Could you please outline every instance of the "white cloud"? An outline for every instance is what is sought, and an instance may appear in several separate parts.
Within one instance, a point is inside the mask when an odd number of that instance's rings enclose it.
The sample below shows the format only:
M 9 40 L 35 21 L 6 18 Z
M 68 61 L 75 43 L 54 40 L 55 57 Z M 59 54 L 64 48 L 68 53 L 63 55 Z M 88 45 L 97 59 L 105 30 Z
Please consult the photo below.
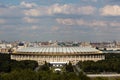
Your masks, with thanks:
M 38 22 L 38 19 L 31 18 L 29 17 L 24 17 L 23 20 L 24 21 L 28 23 L 34 23 Z
M 57 22 L 61 24 L 68 25 L 75 25 L 75 21 L 72 19 L 56 19 Z
M 20 6 L 23 7 L 30 8 L 38 6 L 34 3 L 28 3 L 23 1 L 23 2 L 20 3 Z
M 25 26 L 24 28 L 22 27 L 17 28 L 18 31 L 26 31 L 37 30 L 41 28 L 40 26 Z
M 69 4 L 64 4 L 62 5 L 58 4 L 54 4 L 49 6 L 45 6 L 37 5 L 34 3 L 21 2 L 19 5 L 12 5 L 5 8 L 0 8 L 0 16 L 11 16 L 9 17 L 13 16 L 16 17 L 20 16 L 18 17 L 29 16 L 36 16 L 34 17 L 43 16 L 49 16 L 57 14 L 65 14 L 69 15 L 67 14 L 80 15 L 93 15 L 96 10 L 96 8 L 92 6 L 84 6 Z
M 24 11 L 24 14 L 28 16 L 36 16 L 47 15 L 62 14 L 73 14 L 82 15 L 80 14 L 85 15 L 91 15 L 95 12 L 96 8 L 91 6 L 78 6 L 67 4 L 62 5 L 58 4 L 54 4 L 50 6 L 39 6 L 39 7 L 27 10 Z
M 69 14 L 82 14 L 89 15 L 93 13 L 94 13 L 95 8 L 91 6 L 76 6 L 68 4 L 61 5 L 57 4 L 52 5 L 49 9 L 48 8 L 49 13 L 54 14 L 58 13 Z
M 59 24 L 70 25 L 68 24 L 73 25 L 75 25 L 84 26 L 82 25 L 87 26 L 94 26 L 92 27 L 97 26 L 106 26 L 108 24 L 104 21 L 98 21 L 94 20 L 92 21 L 88 21 L 81 19 L 56 19 L 56 20 Z
M 40 14 L 39 10 L 35 9 L 32 9 L 28 10 L 24 10 L 24 14 L 27 16 L 39 16 Z
M 95 10 L 95 8 L 91 6 L 84 6 L 86 7 L 81 7 L 80 10 L 80 12 L 84 12 L 82 13 L 88 15 L 90 14 L 93 14 Z
M 21 2 L 19 5 L 10 5 L 4 8 L 0 7 L 0 16 L 2 16 L 9 17 L 7 16 L 14 17 L 21 17 L 25 15 L 32 15 L 37 16 L 38 15 L 37 11 L 36 11 L 32 8 L 37 8 L 38 6 L 34 3 Z M 26 11 L 27 9 L 27 13 Z M 28 12 L 28 10 L 29 10 L 29 11 Z
M 106 6 L 100 9 L 101 15 L 106 16 L 120 16 L 120 6 L 118 5 L 106 5 Z
M 108 25 L 109 24 L 105 21 L 97 21 L 95 20 L 91 22 L 87 25 L 90 26 L 99 26 L 104 27 Z
M 51 5 L 48 9 L 48 14 L 53 14 L 60 13 L 69 14 L 70 10 L 72 7 L 71 6 L 66 4 L 65 5 L 53 4 L 55 5 Z M 69 9 L 69 10 L 68 11 L 68 9 Z
M 97 27 L 106 27 L 111 26 L 120 27 L 120 22 L 116 21 L 118 22 L 109 21 L 99 20 L 91 20 L 89 21 L 81 19 L 72 19 L 68 18 L 68 19 L 57 18 L 56 21 L 60 24 L 65 25 L 69 25 L 74 26 L 72 25 L 84 26 Z

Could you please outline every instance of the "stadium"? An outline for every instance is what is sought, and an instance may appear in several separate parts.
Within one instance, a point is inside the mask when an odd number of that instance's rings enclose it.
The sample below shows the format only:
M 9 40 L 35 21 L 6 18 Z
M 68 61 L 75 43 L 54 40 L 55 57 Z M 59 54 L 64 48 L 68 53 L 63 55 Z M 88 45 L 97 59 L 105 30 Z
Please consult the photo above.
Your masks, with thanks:
M 19 61 L 22 60 L 33 60 L 37 61 L 39 65 L 44 64 L 45 62 L 45 61 L 51 64 L 53 64 L 53 66 L 61 66 L 62 64 L 66 64 L 70 62 L 73 64 L 75 64 L 80 61 L 84 61 L 91 60 L 93 61 L 104 60 L 105 58 L 104 54 L 100 51 L 94 48 L 90 47 L 60 47 L 56 46 L 58 47 L 29 47 L 18 49 L 17 48 L 16 52 L 11 54 L 11 59 L 14 59 Z

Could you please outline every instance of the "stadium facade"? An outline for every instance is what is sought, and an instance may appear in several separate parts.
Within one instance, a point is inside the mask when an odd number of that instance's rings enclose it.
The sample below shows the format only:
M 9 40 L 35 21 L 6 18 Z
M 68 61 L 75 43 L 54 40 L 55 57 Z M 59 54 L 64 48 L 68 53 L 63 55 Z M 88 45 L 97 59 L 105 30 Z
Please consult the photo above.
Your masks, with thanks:
M 26 47 L 28 48 L 24 48 L 16 50 L 16 52 L 11 54 L 11 59 L 14 59 L 19 61 L 22 60 L 33 60 L 37 61 L 39 65 L 44 64 L 45 61 L 52 64 L 63 64 L 71 62 L 73 64 L 75 64 L 80 61 L 84 61 L 91 60 L 93 61 L 104 60 L 105 58 L 104 54 L 100 51 L 94 48 L 90 47 Z

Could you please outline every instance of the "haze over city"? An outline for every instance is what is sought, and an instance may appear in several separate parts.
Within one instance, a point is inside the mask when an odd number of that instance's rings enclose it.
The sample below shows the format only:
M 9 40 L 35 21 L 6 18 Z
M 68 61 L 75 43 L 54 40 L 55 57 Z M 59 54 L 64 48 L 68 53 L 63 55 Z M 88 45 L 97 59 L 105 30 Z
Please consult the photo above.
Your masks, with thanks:
M 2 40 L 6 40 L 10 41 L 15 40 L 31 40 L 29 41 L 40 40 L 44 41 L 53 40 L 69 40 L 96 41 L 101 41 L 116 40 L 120 40 L 120 0 L 0 0 L 0 39 Z

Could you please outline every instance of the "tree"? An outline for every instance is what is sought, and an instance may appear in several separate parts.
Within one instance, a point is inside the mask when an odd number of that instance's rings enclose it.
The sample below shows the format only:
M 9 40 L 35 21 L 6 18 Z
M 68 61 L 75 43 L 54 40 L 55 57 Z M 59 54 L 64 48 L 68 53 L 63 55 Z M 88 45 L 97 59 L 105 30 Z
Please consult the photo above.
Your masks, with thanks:
M 38 80 L 38 78 L 37 73 L 29 69 L 25 69 L 27 70 L 21 70 L 19 71 L 15 70 L 9 73 L 6 73 L 2 74 L 1 78 L 3 78 L 0 80 Z
M 47 71 L 51 70 L 49 69 L 49 65 L 45 60 L 45 64 L 40 67 L 40 70 Z
M 90 80 L 90 78 L 86 76 L 83 72 L 79 72 L 79 76 L 78 76 L 80 80 Z
M 10 66 L 9 61 L 1 61 L 0 64 L 0 72 L 10 72 L 11 68 L 10 70 Z
M 66 71 L 69 72 L 74 72 L 72 64 L 69 62 L 67 66 L 66 64 Z
M 11 66 L 12 71 L 13 70 L 18 69 L 29 69 L 34 70 L 38 65 L 38 63 L 37 62 L 32 60 L 28 60 L 18 61 L 12 60 L 10 64 Z

